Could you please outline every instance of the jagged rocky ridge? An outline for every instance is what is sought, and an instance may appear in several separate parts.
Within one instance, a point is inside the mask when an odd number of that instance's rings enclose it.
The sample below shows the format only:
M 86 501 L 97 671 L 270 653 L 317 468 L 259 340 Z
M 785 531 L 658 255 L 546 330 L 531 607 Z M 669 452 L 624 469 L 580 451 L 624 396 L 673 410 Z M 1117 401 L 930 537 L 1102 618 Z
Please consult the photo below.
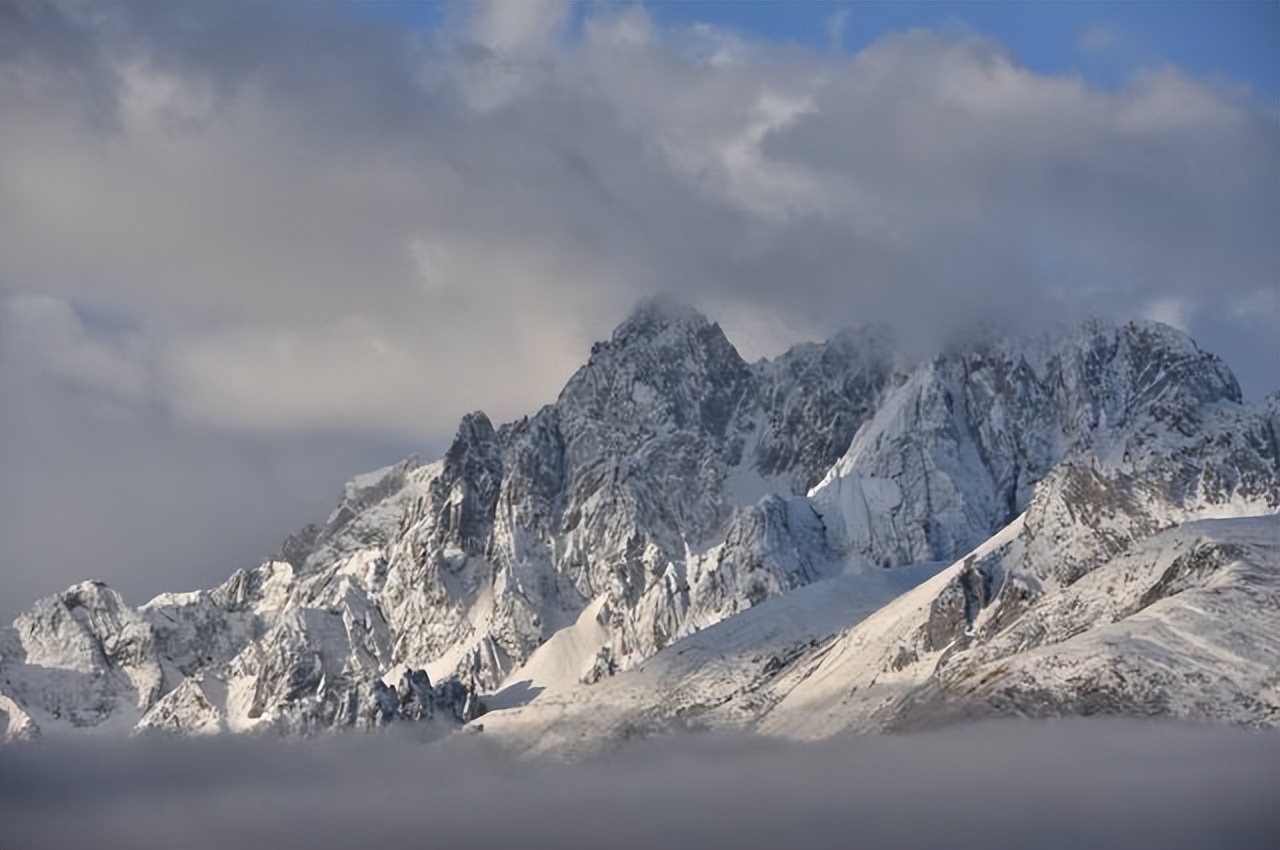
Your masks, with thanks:
M 0 637 L 1 693 L 34 724 L 67 721 L 78 726 L 293 732 L 412 719 L 467 721 L 548 640 L 587 617 L 595 639 L 577 677 L 590 683 L 639 666 L 675 641 L 704 639 L 714 625 L 796 589 L 888 567 L 955 560 L 1016 521 L 1016 539 L 939 587 L 921 631 L 890 662 L 900 670 L 1028 619 L 1037 605 L 1161 530 L 1203 516 L 1274 513 L 1277 508 L 1277 404 L 1247 407 L 1229 370 L 1182 334 L 1159 324 L 1089 324 L 1032 341 L 985 336 L 908 369 L 897 361 L 886 332 L 862 331 L 795 348 L 771 361 L 745 364 L 717 326 L 686 308 L 654 301 L 641 307 L 593 352 L 554 402 L 530 417 L 495 428 L 482 412 L 465 416 L 445 457 L 424 466 L 413 460 L 353 480 L 328 522 L 288 538 L 279 557 L 208 592 L 163 595 L 133 611 L 111 589 L 87 583 L 40 602 Z M 911 712 L 880 712 L 863 726 L 892 726 Z M 1275 723 L 1273 701 L 1245 719 Z M 895 699 L 928 705 L 926 688 Z M 757 722 L 776 694 L 745 712 Z M 794 652 L 771 676 L 805 662 Z M 1260 603 L 1275 616 L 1275 592 Z

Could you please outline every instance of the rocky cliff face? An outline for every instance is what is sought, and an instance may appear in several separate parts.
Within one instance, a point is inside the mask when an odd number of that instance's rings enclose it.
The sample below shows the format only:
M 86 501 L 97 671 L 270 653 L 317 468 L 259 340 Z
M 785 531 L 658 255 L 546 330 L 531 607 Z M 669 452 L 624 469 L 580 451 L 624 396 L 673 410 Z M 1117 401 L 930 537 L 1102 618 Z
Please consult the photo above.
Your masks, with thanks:
M 870 564 L 884 566 L 915 561 L 948 559 L 973 547 L 1027 508 L 1035 486 L 1059 463 L 1074 456 L 1095 458 L 1105 464 L 1141 463 L 1141 453 L 1163 456 L 1174 440 L 1202 434 L 1216 405 L 1239 406 L 1240 391 L 1232 375 L 1217 358 L 1200 351 L 1186 335 L 1153 323 L 1108 326 L 1096 322 L 1052 338 L 1018 342 L 986 339 L 923 364 L 893 390 L 812 495 L 836 546 Z M 1255 458 L 1242 459 L 1255 479 L 1230 482 L 1210 499 L 1264 496 L 1267 490 L 1265 456 L 1275 448 L 1259 440 Z M 1167 486 L 1186 490 L 1170 496 L 1185 499 L 1205 483 L 1194 467 L 1195 450 L 1184 446 L 1184 468 L 1172 472 Z
M 892 344 L 884 331 L 847 332 L 752 365 L 744 362 L 716 325 L 686 307 L 657 302 L 644 305 L 594 350 L 555 401 L 530 417 L 496 427 L 479 411 L 464 417 L 444 458 L 423 466 L 414 459 L 352 480 L 330 519 L 288 538 L 278 559 L 238 573 L 214 591 L 164 595 L 133 611 L 108 589 L 87 583 L 40 602 L 0 637 L 1 692 L 37 722 L 200 731 L 268 729 L 291 732 L 412 720 L 444 724 L 469 721 L 518 666 L 589 607 L 606 636 L 588 671 L 592 680 L 634 668 L 672 643 L 781 595 L 843 573 L 957 558 L 1021 516 L 1017 550 L 981 578 L 955 579 L 963 613 L 938 615 L 921 639 L 931 646 L 966 630 L 1005 586 L 1041 594 L 1080 580 L 1107 559 L 1164 528 L 1207 513 L 1264 513 L 1280 506 L 1276 407 L 1246 408 L 1230 371 L 1180 333 L 1156 324 L 1090 325 L 1036 340 L 981 338 L 910 369 L 895 368 Z

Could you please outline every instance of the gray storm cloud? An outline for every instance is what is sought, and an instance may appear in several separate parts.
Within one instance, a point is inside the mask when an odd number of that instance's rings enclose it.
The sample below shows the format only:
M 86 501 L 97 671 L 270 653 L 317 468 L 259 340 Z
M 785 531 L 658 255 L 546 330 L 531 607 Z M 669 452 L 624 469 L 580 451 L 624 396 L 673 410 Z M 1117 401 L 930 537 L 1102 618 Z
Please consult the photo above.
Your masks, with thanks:
M 589 349 L 642 296 L 673 291 L 718 319 L 749 358 L 856 323 L 889 322 L 921 351 L 969 320 L 1028 323 L 1076 315 L 1149 316 L 1176 323 L 1228 358 L 1250 396 L 1280 384 L 1277 323 L 1280 134 L 1275 116 L 1231 84 L 1153 68 L 1114 92 L 1026 70 L 999 44 L 969 33 L 898 32 L 853 56 L 738 38 L 708 27 L 658 28 L 640 6 L 572 10 L 552 3 L 457 7 L 440 29 L 417 34 L 349 16 L 341 5 L 4 4 L 0 35 L 0 309 L 4 408 L 47 410 L 60 428 L 5 427 L 0 505 L 52 517 L 56 504 L 35 502 L 54 431 L 85 443 L 93 489 L 133 475 L 121 457 L 160 466 L 148 428 L 192 444 L 178 485 L 193 493 L 215 456 L 203 440 L 264 442 L 278 448 L 301 434 L 329 434 L 343 459 L 368 455 L 371 445 L 436 445 L 471 408 L 505 420 L 549 402 Z M 99 559 L 107 573 L 158 569 L 156 557 L 119 559 L 109 541 L 53 543 L 46 528 L 6 527 L 0 557 L 7 573 L 52 560 L 69 579 L 93 572 L 71 562 Z M 345 474 L 335 454 L 309 480 L 334 492 Z M 297 514 L 297 492 L 260 501 L 263 515 Z M 195 498 L 210 527 L 229 528 L 208 497 Z M 101 414 L 146 423 L 136 428 L 99 429 Z M 122 524 L 115 536 L 136 538 L 143 526 Z M 265 490 L 246 472 L 243 493 Z M 247 450 L 226 448 L 248 470 Z
M 474 735 L 439 748 L 407 738 L 360 735 L 285 744 L 260 740 L 64 742 L 8 747 L 0 767 L 0 845 L 19 847 L 394 847 L 1005 848 L 1273 848 L 1280 836 L 1274 801 L 1280 788 L 1275 733 L 1097 719 L 1050 723 L 995 722 L 926 734 L 843 739 L 812 744 L 693 734 L 624 744 L 601 758 L 570 764 L 513 760 Z

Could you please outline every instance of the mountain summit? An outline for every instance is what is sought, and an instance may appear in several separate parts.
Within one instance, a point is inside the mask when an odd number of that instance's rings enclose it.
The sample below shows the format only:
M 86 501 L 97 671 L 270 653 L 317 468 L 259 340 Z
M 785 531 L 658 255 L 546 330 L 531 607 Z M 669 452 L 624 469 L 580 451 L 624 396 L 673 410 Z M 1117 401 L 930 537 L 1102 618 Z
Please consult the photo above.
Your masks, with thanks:
M 413 459 L 351 480 L 329 520 L 289 537 L 280 555 L 210 591 L 164 594 L 133 610 L 108 588 L 86 583 L 38 602 L 0 634 L 0 706 L 12 736 L 70 728 L 304 732 L 407 721 L 452 728 L 491 708 L 486 727 L 548 747 L 566 718 L 597 737 L 627 733 L 636 723 L 701 722 L 800 735 L 917 725 L 975 713 L 1138 713 L 1276 724 L 1280 640 L 1274 632 L 1280 444 L 1276 406 L 1247 407 L 1228 368 L 1164 325 L 1091 323 L 1032 340 L 987 336 L 904 370 L 883 330 L 850 331 L 747 365 L 716 324 L 685 306 L 663 300 L 644 303 L 592 352 L 555 401 L 528 417 L 496 427 L 482 411 L 464 416 L 444 457 L 424 465 Z

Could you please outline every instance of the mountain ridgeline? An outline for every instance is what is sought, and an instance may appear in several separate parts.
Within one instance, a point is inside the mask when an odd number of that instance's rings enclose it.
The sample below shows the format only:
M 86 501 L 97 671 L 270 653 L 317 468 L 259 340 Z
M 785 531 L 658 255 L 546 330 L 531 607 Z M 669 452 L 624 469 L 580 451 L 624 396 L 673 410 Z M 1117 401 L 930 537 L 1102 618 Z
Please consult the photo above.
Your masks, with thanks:
M 731 724 L 782 733 L 900 727 L 970 711 L 1088 713 L 1090 709 L 1276 724 L 1274 684 L 1280 638 L 1263 636 L 1250 666 L 1224 686 L 1241 708 L 1228 716 L 1184 706 L 1168 689 L 1119 693 L 1099 708 L 1071 690 L 1093 686 L 971 677 L 1210 583 L 1228 581 L 1231 564 L 1257 592 L 1242 594 L 1246 621 L 1276 619 L 1276 510 L 1279 509 L 1280 403 L 1246 405 L 1227 366 L 1181 333 L 1160 324 L 1092 322 L 1029 340 L 990 335 L 905 365 L 888 331 L 860 330 L 748 364 L 715 325 L 696 312 L 667 302 L 645 303 L 600 344 L 553 402 L 527 418 L 496 427 L 483 412 L 465 415 L 444 457 L 423 465 L 413 458 L 348 483 L 340 504 L 324 524 L 289 537 L 277 557 L 213 590 L 164 595 L 134 609 L 92 582 L 39 602 L 0 635 L 0 707 L 14 736 L 53 727 L 304 732 L 344 726 L 472 721 L 486 703 L 531 723 L 538 698 L 510 696 L 523 671 L 571 665 L 566 688 L 613 707 L 631 701 L 622 683 L 658 669 L 683 648 L 706 646 L 737 620 L 761 623 L 783 598 L 868 601 L 882 576 L 934 576 L 912 590 L 896 588 L 867 622 L 886 615 L 899 591 L 925 596 L 870 638 L 854 603 L 834 614 L 814 600 L 811 617 L 799 601 L 774 625 L 795 639 L 785 653 L 753 651 L 769 668 L 729 666 L 716 704 L 735 705 Z M 1164 567 L 1128 606 L 1081 619 L 1077 609 L 1095 604 L 1072 596 L 1092 575 L 1166 537 L 1203 553 L 1197 567 Z M 906 683 L 873 706 L 870 701 L 837 709 L 825 690 L 806 696 L 797 670 L 814 671 L 841 640 L 876 644 L 861 651 L 840 692 L 889 673 Z M 1244 543 L 1185 541 L 1173 532 L 1213 519 L 1247 524 Z M 689 706 L 658 700 L 647 717 L 687 716 Z

